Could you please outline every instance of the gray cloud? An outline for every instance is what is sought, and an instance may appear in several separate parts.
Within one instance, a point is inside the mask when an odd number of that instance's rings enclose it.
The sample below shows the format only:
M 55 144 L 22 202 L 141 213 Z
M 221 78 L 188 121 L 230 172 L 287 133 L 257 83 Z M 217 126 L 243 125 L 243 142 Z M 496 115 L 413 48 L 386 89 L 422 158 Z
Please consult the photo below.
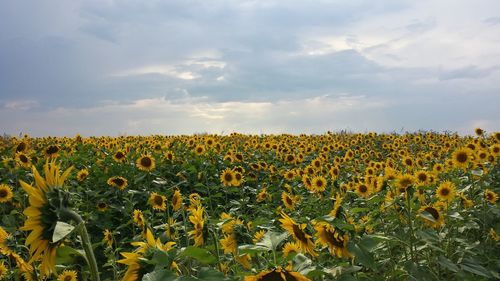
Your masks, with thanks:
M 499 69 L 499 66 L 481 68 L 473 65 L 471 66 L 467 66 L 462 68 L 450 70 L 444 70 L 440 72 L 439 79 L 442 80 L 465 79 L 479 79 L 484 78 L 488 76 Z

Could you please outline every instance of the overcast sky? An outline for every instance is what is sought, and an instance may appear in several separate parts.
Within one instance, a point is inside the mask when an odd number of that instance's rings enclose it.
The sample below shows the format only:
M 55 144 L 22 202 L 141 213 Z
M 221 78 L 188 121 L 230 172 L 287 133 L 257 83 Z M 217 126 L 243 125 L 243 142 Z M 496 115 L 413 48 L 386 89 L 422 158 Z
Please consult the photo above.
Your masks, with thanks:
M 491 132 L 500 130 L 500 1 L 434 0 L 406 1 L 402 0 L 306 1 L 263 0 L 259 1 L 196 1 L 192 0 L 164 1 L 132 1 L 2 0 L 0 4 L 0 132 L 11 134 L 27 133 L 34 136 L 61 135 L 128 135 L 214 133 L 320 133 L 345 129 L 357 132 L 375 131 L 380 132 L 430 130 L 469 133 L 477 126 Z

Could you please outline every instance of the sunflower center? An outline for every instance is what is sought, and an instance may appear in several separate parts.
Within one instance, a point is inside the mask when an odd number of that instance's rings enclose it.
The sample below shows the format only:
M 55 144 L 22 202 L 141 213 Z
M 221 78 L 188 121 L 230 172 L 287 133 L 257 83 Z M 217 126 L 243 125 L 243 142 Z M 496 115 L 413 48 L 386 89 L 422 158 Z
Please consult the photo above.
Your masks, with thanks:
M 72 276 L 68 275 L 66 277 L 65 275 L 64 281 L 69 281 L 73 280 Z
M 115 156 L 117 159 L 121 159 L 125 157 L 125 155 L 121 152 L 117 152 L 115 155 Z
M 105 204 L 107 203 L 101 202 L 98 203 L 98 208 L 102 209 L 106 208 L 107 205 Z
M 158 195 L 154 197 L 154 203 L 157 205 L 162 205 L 163 203 L 163 198 L 160 196 Z
M 318 187 L 322 187 L 323 186 L 323 182 L 320 180 L 319 179 L 316 183 L 317 188 Z
M 446 188 L 443 188 L 440 193 L 441 193 L 442 196 L 447 196 L 450 192 L 450 190 Z
M 19 143 L 16 149 L 16 152 L 20 152 L 25 150 L 26 146 L 27 145 L 23 142 L 22 142 L 20 143 Z
M 304 232 L 303 231 L 297 224 L 293 224 L 293 231 L 294 235 L 299 241 L 303 242 L 307 242 L 307 239 Z
M 7 190 L 4 189 L 0 189 L 0 198 L 4 198 L 7 197 L 8 193 Z
M 418 177 L 419 181 L 424 182 L 427 180 L 427 175 L 424 173 L 422 173 L 418 175 Z
M 114 183 L 119 186 L 122 186 L 124 184 L 124 180 L 120 178 L 115 178 L 114 180 L 113 178 L 113 183 Z
M 48 147 L 46 151 L 47 154 L 54 154 L 58 152 L 59 150 L 60 149 L 56 146 L 52 145 Z
M 359 191 L 362 193 L 366 193 L 367 191 L 368 190 L 366 185 L 362 185 L 359 187 Z
M 466 153 L 460 153 L 456 156 L 456 160 L 460 163 L 464 163 L 467 162 L 467 158 L 468 158 Z
M 343 242 L 344 242 L 342 238 L 338 237 L 335 237 L 336 232 L 334 230 L 333 232 L 325 229 L 325 237 L 329 243 L 330 244 L 336 247 L 342 248 L 344 246 Z
M 140 162 L 142 166 L 147 167 L 151 167 L 152 163 L 152 162 L 151 158 L 147 157 L 143 157 Z
M 231 173 L 225 173 L 224 178 L 226 182 L 231 182 L 233 179 L 233 177 Z
M 240 181 L 242 179 L 242 175 L 240 173 L 236 173 L 235 175 L 235 179 L 238 181 Z

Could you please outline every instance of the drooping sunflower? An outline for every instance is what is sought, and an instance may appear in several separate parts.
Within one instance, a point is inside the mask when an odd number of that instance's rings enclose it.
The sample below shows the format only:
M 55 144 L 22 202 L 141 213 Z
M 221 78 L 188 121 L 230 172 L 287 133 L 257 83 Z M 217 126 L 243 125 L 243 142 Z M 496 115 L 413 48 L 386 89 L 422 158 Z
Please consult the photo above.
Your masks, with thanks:
M 231 169 L 227 168 L 221 173 L 220 177 L 221 183 L 225 186 L 233 186 L 235 179 L 234 171 Z
M 486 201 L 487 201 L 492 204 L 495 204 L 498 199 L 498 195 L 493 191 L 489 189 L 486 189 L 484 193 L 484 194 Z
M 145 172 L 149 172 L 153 170 L 155 167 L 155 160 L 151 155 L 145 154 L 144 154 L 136 160 L 136 165 L 138 169 Z
M 340 209 L 342 205 L 343 197 L 340 193 L 337 193 L 335 196 L 335 201 L 333 209 L 332 209 L 328 215 L 334 218 L 336 218 Z
M 396 188 L 399 194 L 405 193 L 408 188 L 412 185 L 414 184 L 415 179 L 412 175 L 408 174 L 402 174 L 397 177 Z
M 433 206 L 429 205 L 425 205 L 420 208 L 419 212 L 420 214 L 424 212 L 431 215 L 432 216 L 425 216 L 421 215 L 420 217 L 424 219 L 425 224 L 431 227 L 436 228 L 440 227 L 440 226 L 444 225 L 444 218 L 443 214 L 442 214 L 439 206 L 435 205 Z
M 455 167 L 464 169 L 468 167 L 469 163 L 471 163 L 473 159 L 473 153 L 471 149 L 467 148 L 459 148 L 453 152 L 452 157 L 451 159 L 454 166 Z
M 310 279 L 297 272 L 289 271 L 283 269 L 279 267 L 277 268 L 263 271 L 256 275 L 252 276 L 245 276 L 244 281 L 310 281 Z
M 176 211 L 180 209 L 182 205 L 182 196 L 181 192 L 177 189 L 176 189 L 172 197 L 172 202 L 171 202 L 173 210 Z
M 0 184 L 0 203 L 3 203 L 10 202 L 13 196 L 13 194 L 12 190 L 10 186 L 6 184 Z
M 155 192 L 152 192 L 149 198 L 149 204 L 152 206 L 154 210 L 165 211 L 166 209 L 166 197 Z
M 291 217 L 282 212 L 281 215 L 282 218 L 278 220 L 281 222 L 281 227 L 291 234 L 294 239 L 298 244 L 302 252 L 308 253 L 312 256 L 317 256 L 317 254 L 314 249 L 315 249 L 314 242 L 311 240 L 312 236 L 305 231 L 307 224 L 299 224 L 294 221 Z
M 65 270 L 60 274 L 58 275 L 57 280 L 58 281 L 77 281 L 77 272 L 73 270 Z
M 198 206 L 196 209 L 192 210 L 191 214 L 189 217 L 190 222 L 193 224 L 194 229 L 188 232 L 188 235 L 193 239 L 195 243 L 193 244 L 196 246 L 203 246 L 204 242 L 204 236 L 203 238 L 204 228 L 204 209 L 202 206 Z
M 61 242 L 51 242 L 55 226 L 58 220 L 57 210 L 49 204 L 49 199 L 57 193 L 57 189 L 61 188 L 69 175 L 73 167 L 69 168 L 61 174 L 59 166 L 53 161 L 46 163 L 44 166 L 45 180 L 39 173 L 35 167 L 31 167 L 35 181 L 35 187 L 23 181 L 20 181 L 21 186 L 29 197 L 29 205 L 23 212 L 27 218 L 24 224 L 20 229 L 26 231 L 31 231 L 25 242 L 26 246 L 29 246 L 29 251 L 31 256 L 30 263 L 37 260 L 41 259 L 40 269 L 42 276 L 48 276 L 55 271 L 55 263 L 56 251 Z
M 0 260 L 0 280 L 2 280 L 6 277 L 8 270 L 4 263 L 3 259 L 1 262 Z
M 454 199 L 455 195 L 455 186 L 452 182 L 448 181 L 445 181 L 440 184 L 436 191 L 436 195 L 440 200 L 445 201 L 451 201 Z
M 324 222 L 318 222 L 314 227 L 317 233 L 316 233 L 318 240 L 317 240 L 320 244 L 329 248 L 331 254 L 336 256 L 340 258 L 343 257 L 348 258 L 352 255 L 347 251 L 347 246 L 349 239 L 348 234 L 341 234 L 340 231 L 328 223 Z
M 126 178 L 119 176 L 116 176 L 112 177 L 107 180 L 107 184 L 111 186 L 117 187 L 119 190 L 123 190 L 128 184 L 128 182 Z
M 77 172 L 77 180 L 80 182 L 84 181 L 88 176 L 89 175 L 89 171 L 86 169 L 82 169 Z

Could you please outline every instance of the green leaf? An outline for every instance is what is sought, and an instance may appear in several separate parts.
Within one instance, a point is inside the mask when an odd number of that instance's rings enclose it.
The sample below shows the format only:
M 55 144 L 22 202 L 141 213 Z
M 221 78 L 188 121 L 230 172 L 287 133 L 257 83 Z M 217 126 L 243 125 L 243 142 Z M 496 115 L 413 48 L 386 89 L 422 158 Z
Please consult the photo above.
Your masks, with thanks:
M 435 218 L 430 213 L 426 211 L 423 211 L 417 215 L 423 218 L 432 222 L 436 222 Z
M 357 244 L 352 243 L 348 243 L 348 250 L 354 255 L 356 260 L 361 264 L 368 268 L 372 269 L 376 269 L 376 265 L 373 256 L 368 250 Z
M 56 253 L 56 264 L 73 264 L 86 263 L 86 258 L 85 254 L 83 250 L 77 250 L 71 247 L 67 246 L 62 246 L 57 248 Z
M 437 243 L 439 242 L 439 237 L 435 231 L 431 229 L 427 229 L 425 230 L 418 230 L 415 234 L 423 240 L 424 240 L 428 242 Z
M 205 268 L 201 268 L 203 269 L 200 269 L 198 276 L 199 279 L 206 281 L 216 281 L 225 280 L 224 274 L 218 271 L 211 269 Z
M 52 237 L 52 243 L 53 243 L 57 242 L 64 238 L 72 232 L 75 228 L 73 225 L 60 221 L 57 221 Z
M 384 236 L 376 235 L 365 235 L 359 243 L 363 248 L 371 252 L 377 247 L 379 243 L 390 240 L 390 239 Z
M 186 248 L 181 253 L 182 256 L 193 258 L 204 264 L 213 264 L 217 262 L 216 258 L 212 253 L 205 249 L 192 246 L 190 246 Z
M 267 247 L 266 247 L 259 245 L 246 244 L 238 247 L 238 252 L 242 254 L 247 254 L 245 253 L 252 254 L 253 254 L 261 252 L 267 252 L 271 250 Z
M 467 260 L 471 262 L 465 262 L 461 264 L 460 263 L 460 268 L 465 271 L 481 276 L 488 278 L 491 278 L 492 276 L 488 270 L 482 266 L 474 262 L 471 261 L 473 260 Z
M 314 270 L 315 268 L 312 264 L 312 260 L 300 253 L 293 258 L 293 271 L 299 272 L 304 275 Z
M 177 275 L 169 270 L 161 269 L 162 270 L 157 270 L 146 274 L 143 276 L 142 281 L 173 281 L 177 279 Z
M 438 263 L 445 268 L 455 273 L 459 271 L 459 267 L 450 260 L 442 255 L 441 254 L 438 258 Z

